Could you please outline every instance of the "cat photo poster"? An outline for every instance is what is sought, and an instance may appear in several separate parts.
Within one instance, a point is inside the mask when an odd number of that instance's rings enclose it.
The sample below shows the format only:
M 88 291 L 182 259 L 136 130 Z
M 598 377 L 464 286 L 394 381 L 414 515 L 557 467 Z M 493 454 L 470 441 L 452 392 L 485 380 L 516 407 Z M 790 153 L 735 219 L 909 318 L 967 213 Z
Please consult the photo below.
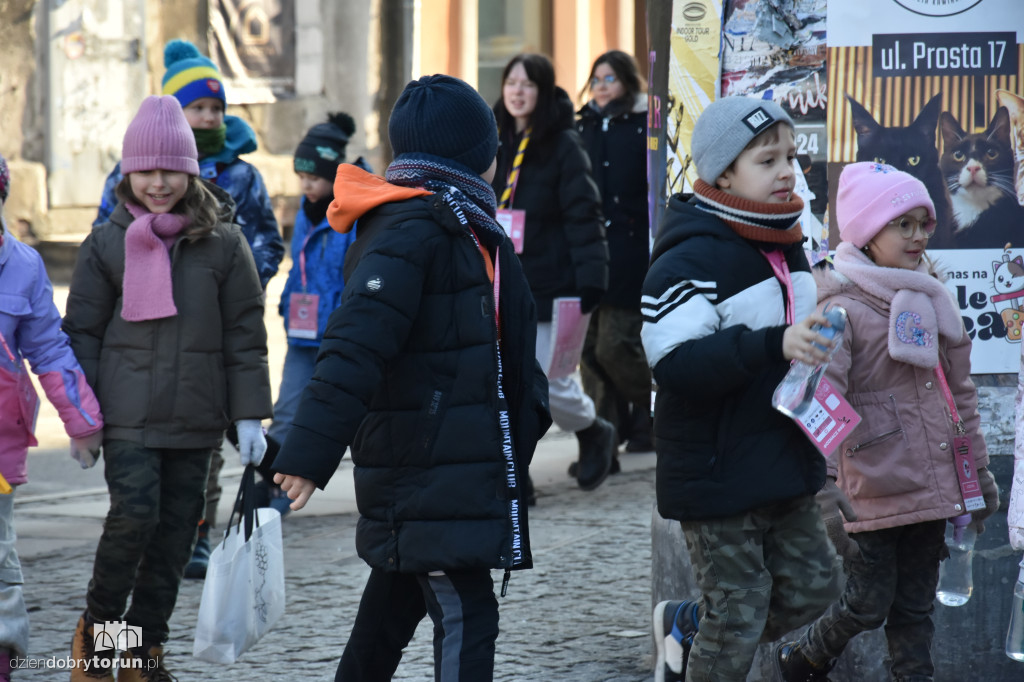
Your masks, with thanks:
M 829 224 L 833 226 L 830 243 L 838 243 L 834 209 L 839 175 L 846 164 L 857 161 L 881 161 L 917 177 L 928 189 L 936 208 L 937 230 L 928 245 L 928 252 L 948 276 L 946 284 L 958 302 L 966 328 L 973 339 L 972 370 L 976 374 L 1016 373 L 1020 363 L 1021 323 L 1024 317 L 1024 79 L 1024 2 L 1017 0 L 861 0 L 829 4 L 827 22 L 829 100 L 827 104 Z

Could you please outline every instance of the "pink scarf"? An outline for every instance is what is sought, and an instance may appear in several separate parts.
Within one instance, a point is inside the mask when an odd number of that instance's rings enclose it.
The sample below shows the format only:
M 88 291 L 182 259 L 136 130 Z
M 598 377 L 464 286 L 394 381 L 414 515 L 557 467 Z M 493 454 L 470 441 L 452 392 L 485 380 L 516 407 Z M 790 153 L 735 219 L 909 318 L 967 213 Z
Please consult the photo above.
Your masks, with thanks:
M 954 341 L 959 340 L 965 332 L 959 310 L 951 294 L 941 282 L 929 272 L 927 264 L 923 262 L 914 270 L 878 266 L 850 242 L 842 242 L 837 247 L 834 260 L 836 270 L 870 295 L 890 303 L 888 346 L 890 355 L 893 359 L 923 368 L 935 368 L 938 364 L 938 334 Z
M 154 214 L 130 202 L 125 205 L 135 219 L 127 229 L 125 239 L 125 267 L 122 288 L 122 319 L 133 322 L 171 317 L 178 313 L 173 300 L 170 251 L 177 237 L 190 223 L 189 217 L 179 214 Z

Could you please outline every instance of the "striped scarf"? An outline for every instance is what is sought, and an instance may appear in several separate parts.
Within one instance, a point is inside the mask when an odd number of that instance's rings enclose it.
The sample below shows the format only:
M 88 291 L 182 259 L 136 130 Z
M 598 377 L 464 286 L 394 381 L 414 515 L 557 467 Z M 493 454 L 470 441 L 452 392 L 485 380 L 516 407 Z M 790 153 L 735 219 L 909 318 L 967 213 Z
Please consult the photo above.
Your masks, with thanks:
M 742 198 L 715 188 L 702 180 L 697 180 L 694 187 L 697 200 L 696 207 L 721 219 L 741 237 L 754 241 L 778 244 L 790 244 L 802 241 L 803 236 L 800 224 L 800 219 L 804 204 L 801 198 L 795 195 L 792 201 L 780 203 L 765 203 Z
M 491 186 L 465 166 L 452 160 L 424 153 L 405 153 L 393 161 L 386 170 L 385 178 L 388 183 L 405 187 L 421 187 L 438 194 L 448 194 L 464 213 L 477 236 L 490 245 L 500 244 L 505 238 L 505 232 L 495 220 L 496 198 Z

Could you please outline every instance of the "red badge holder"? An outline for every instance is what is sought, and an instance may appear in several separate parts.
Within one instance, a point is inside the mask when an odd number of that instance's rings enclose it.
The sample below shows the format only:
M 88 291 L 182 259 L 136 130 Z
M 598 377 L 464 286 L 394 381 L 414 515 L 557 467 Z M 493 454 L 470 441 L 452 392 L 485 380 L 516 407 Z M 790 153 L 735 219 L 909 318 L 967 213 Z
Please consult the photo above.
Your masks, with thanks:
M 971 439 L 967 434 L 956 408 L 950 388 L 940 364 L 935 367 L 935 373 L 941 387 L 950 411 L 950 417 L 954 427 L 955 433 L 953 444 L 955 466 L 966 512 L 974 511 L 985 508 L 985 502 L 981 489 L 973 456 L 971 450 Z

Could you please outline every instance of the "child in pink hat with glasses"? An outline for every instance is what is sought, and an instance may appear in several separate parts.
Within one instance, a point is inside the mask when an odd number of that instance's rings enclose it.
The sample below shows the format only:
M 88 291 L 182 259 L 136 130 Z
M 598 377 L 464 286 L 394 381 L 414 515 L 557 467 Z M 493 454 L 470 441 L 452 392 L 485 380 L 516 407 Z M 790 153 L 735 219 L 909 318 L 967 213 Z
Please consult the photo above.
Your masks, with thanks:
M 958 307 L 925 252 L 936 225 L 934 204 L 921 181 L 888 165 L 864 161 L 846 166 L 840 175 L 836 211 L 841 241 L 835 252 L 835 270 L 818 275 L 819 310 L 832 303 L 845 307 L 849 317 L 843 339 L 825 373 L 863 419 L 828 461 L 827 483 L 818 496 L 833 544 L 842 556 L 847 577 L 844 595 L 824 612 L 797 641 L 780 644 L 773 657 L 785 682 L 824 680 L 849 641 L 859 633 L 886 625 L 891 679 L 931 680 L 934 672 L 930 651 L 934 629 L 932 615 L 947 519 L 972 513 L 970 521 L 980 533 L 985 519 L 998 508 L 998 493 L 980 427 L 976 389 L 970 377 L 971 340 L 965 331 Z M 980 496 L 960 489 L 957 466 L 973 467 L 982 488 Z M 960 433 L 970 448 L 957 462 L 954 445 Z

